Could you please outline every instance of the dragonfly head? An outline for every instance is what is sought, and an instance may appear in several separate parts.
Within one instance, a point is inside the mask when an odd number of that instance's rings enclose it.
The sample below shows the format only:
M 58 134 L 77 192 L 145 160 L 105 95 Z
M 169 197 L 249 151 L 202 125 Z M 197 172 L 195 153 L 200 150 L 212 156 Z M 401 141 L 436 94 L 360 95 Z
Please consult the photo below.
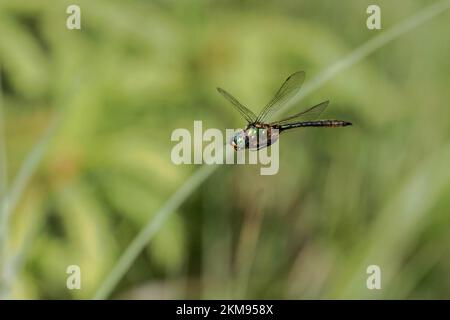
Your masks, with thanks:
M 230 142 L 231 145 L 234 149 L 236 151 L 245 149 L 246 139 L 246 135 L 244 130 L 240 129 L 239 130 L 235 132 Z

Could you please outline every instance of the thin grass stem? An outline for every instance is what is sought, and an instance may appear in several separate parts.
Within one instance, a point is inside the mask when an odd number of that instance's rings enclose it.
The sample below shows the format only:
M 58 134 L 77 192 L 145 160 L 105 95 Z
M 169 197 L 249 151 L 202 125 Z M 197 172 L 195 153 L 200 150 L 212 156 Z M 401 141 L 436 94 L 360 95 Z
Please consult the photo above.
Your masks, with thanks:
M 132 241 L 111 271 L 104 280 L 95 294 L 93 299 L 105 299 L 109 297 L 111 293 L 130 267 L 139 254 L 162 226 L 167 219 L 219 166 L 203 166 L 192 175 L 167 201 L 159 211 L 152 215 L 152 218 Z M 447 10 L 450 6 L 450 0 L 445 0 L 427 7 L 418 13 L 410 17 L 378 35 L 360 46 L 329 67 L 305 85 L 300 93 L 288 104 L 283 108 L 279 110 L 279 114 L 288 110 L 296 103 L 314 91 L 321 87 L 327 82 L 339 73 L 351 67 L 369 55 L 395 39 L 421 25 Z

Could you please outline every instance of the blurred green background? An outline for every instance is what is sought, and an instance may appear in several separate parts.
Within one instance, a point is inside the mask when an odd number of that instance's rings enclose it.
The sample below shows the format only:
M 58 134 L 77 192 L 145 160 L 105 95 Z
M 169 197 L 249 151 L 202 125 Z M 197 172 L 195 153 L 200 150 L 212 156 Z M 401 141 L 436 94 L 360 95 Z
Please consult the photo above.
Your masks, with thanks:
M 203 120 L 204 128 L 236 128 L 244 125 L 242 118 L 215 90 L 216 85 L 225 88 L 256 112 L 270 99 L 287 75 L 302 69 L 307 73 L 306 83 L 364 43 L 431 4 L 426 0 L 376 1 L 382 11 L 382 30 L 368 30 L 366 8 L 375 1 L 205 1 L 112 1 L 0 0 L 0 65 L 3 124 L 0 140 L 2 165 L 1 193 L 3 210 L 8 196 L 14 193 L 19 196 L 7 225 L 4 218 L 1 230 L 1 297 L 31 299 L 91 299 L 135 236 L 190 176 L 202 168 L 197 165 L 176 166 L 170 160 L 171 132 L 177 128 L 193 128 L 193 120 Z M 304 130 L 286 134 L 280 141 L 280 172 L 274 176 L 260 176 L 258 166 L 219 166 L 166 220 L 108 297 L 129 299 L 178 298 L 268 298 L 283 299 L 330 298 L 372 299 L 425 298 L 450 298 L 450 106 L 450 41 L 450 10 L 398 38 L 334 77 L 290 109 L 289 114 L 330 98 L 331 103 L 323 117 L 353 121 L 354 127 L 342 129 Z M 373 264 L 381 266 L 382 290 L 366 289 L 366 267 Z M 66 29 L 66 7 L 72 3 L 81 6 L 81 30 Z M 66 267 L 73 264 L 81 267 L 82 290 L 66 289 Z M 16 176 L 34 164 L 36 170 L 23 188 L 13 189 Z M 36 144 L 49 127 L 46 145 Z M 44 158 L 29 156 L 32 149 L 41 151 Z

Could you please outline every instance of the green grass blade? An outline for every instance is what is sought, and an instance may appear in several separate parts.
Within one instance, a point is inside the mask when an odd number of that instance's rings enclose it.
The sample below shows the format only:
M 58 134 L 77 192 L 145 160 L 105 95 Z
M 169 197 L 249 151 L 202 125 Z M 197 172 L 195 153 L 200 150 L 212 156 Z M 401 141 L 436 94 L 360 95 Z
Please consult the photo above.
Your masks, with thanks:
M 354 65 L 388 43 L 439 15 L 441 14 L 450 8 L 450 0 L 445 0 L 430 6 L 409 18 L 405 19 L 388 30 L 371 39 L 334 64 L 309 82 L 305 83 L 302 89 L 293 99 L 274 114 L 275 117 L 290 109 L 295 104 L 312 92 L 323 86 L 328 81 L 343 71 Z
M 8 295 L 8 288 L 3 285 L 8 282 L 5 278 L 5 271 L 4 266 L 7 265 L 6 260 L 6 244 L 9 234 L 9 224 L 10 218 L 28 183 L 43 157 L 51 140 L 54 135 L 60 121 L 60 116 L 55 116 L 41 137 L 32 149 L 26 158 L 11 186 L 10 191 L 4 196 L 2 202 L 2 214 L 0 222 L 0 248 L 2 255 L 1 271 L 0 292 L 1 295 Z
M 7 159 L 5 133 L 5 127 L 3 99 L 2 85 L 1 72 L 0 74 L 0 203 L 4 203 L 3 202 L 5 195 L 6 197 L 8 180 L 7 177 Z
M 8 185 L 7 176 L 7 161 L 5 133 L 5 128 L 4 113 L 2 85 L 1 72 L 0 75 L 0 271 L 3 270 L 5 258 L 6 254 L 4 246 L 2 244 L 3 240 L 2 229 L 6 228 L 3 224 L 3 221 L 6 221 L 6 207 L 7 183 Z M 3 280 L 0 277 L 0 288 L 1 290 Z
M 204 165 L 191 176 L 172 196 L 165 204 L 147 224 L 135 238 L 125 251 L 111 272 L 95 294 L 94 299 L 104 299 L 109 296 L 111 292 L 149 241 L 162 226 L 169 216 L 191 195 L 193 191 L 197 189 L 218 167 L 213 165 Z
M 196 190 L 196 188 L 214 172 L 217 166 L 204 166 L 197 171 L 186 181 L 154 216 L 134 239 L 122 255 L 112 270 L 100 286 L 93 299 L 103 299 L 107 298 L 130 267 L 136 258 L 169 216 Z M 417 14 L 403 21 L 360 46 L 338 61 L 329 67 L 309 82 L 305 84 L 300 94 L 297 95 L 292 103 L 286 105 L 278 114 L 287 111 L 294 104 L 322 86 L 339 73 L 351 67 L 369 55 L 395 39 L 419 26 L 435 17 L 446 10 L 450 7 L 450 1 L 446 0 L 430 6 L 424 9 Z

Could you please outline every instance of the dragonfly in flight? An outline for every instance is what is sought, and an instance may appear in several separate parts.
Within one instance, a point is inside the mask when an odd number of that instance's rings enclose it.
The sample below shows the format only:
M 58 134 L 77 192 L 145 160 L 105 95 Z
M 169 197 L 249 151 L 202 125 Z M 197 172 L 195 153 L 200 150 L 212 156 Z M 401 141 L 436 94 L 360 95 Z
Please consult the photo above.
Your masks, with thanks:
M 217 88 L 218 92 L 222 94 L 241 114 L 247 122 L 246 128 L 238 130 L 233 136 L 230 143 L 236 151 L 245 149 L 254 150 L 258 150 L 269 146 L 278 140 L 280 134 L 285 131 L 290 129 L 302 127 L 342 127 L 352 125 L 352 123 L 340 120 L 316 120 L 328 105 L 329 101 L 325 101 L 310 108 L 281 120 L 273 122 L 267 122 L 271 115 L 280 109 L 298 93 L 305 79 L 305 72 L 299 71 L 289 76 L 277 92 L 274 97 L 263 109 L 258 116 L 239 102 L 239 101 L 226 91 L 221 88 Z

